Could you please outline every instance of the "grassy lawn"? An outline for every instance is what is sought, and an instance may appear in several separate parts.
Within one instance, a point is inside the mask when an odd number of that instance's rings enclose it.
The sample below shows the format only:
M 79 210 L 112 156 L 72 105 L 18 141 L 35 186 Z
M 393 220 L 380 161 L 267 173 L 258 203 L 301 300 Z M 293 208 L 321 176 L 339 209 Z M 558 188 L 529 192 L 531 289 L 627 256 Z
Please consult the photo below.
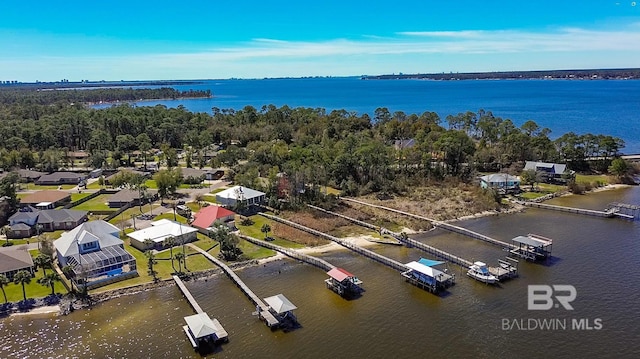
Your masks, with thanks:
M 172 212 L 167 212 L 156 216 L 153 221 L 155 221 L 163 219 L 168 219 L 172 221 L 174 220 L 174 213 Z M 175 217 L 177 221 L 177 222 L 185 224 L 189 221 L 184 217 L 176 213 Z
M 538 192 L 524 192 L 520 194 L 520 196 L 521 198 L 530 200 L 531 199 L 535 199 L 543 196 L 547 194 L 546 193 Z
M 101 194 L 94 198 L 78 205 L 72 208 L 76 210 L 82 210 L 91 212 L 92 211 L 116 211 L 116 209 L 110 208 L 107 203 L 108 199 L 111 195 L 107 194 Z M 73 196 L 72 199 L 73 201 Z
M 108 222 L 117 226 L 121 221 L 128 222 L 132 225 L 133 223 L 132 216 L 136 216 L 140 214 L 141 214 L 139 206 L 135 206 L 126 210 L 117 216 L 113 218 Z
M 238 246 L 243 252 L 243 256 L 247 259 L 258 259 L 270 257 L 278 254 L 273 250 L 258 246 L 254 244 L 247 241 L 241 239 Z
M 29 284 L 25 285 L 25 291 L 28 298 L 41 298 L 51 294 L 51 289 L 49 286 L 45 287 L 37 283 L 37 279 L 42 278 L 42 270 L 39 270 Z M 20 284 L 15 284 L 12 282 L 5 287 L 5 291 L 9 302 L 17 302 L 23 300 L 22 287 Z M 56 282 L 54 287 L 56 293 L 61 293 L 63 294 L 67 292 L 65 286 L 60 282 Z M 49 269 L 46 273 L 50 273 Z M 2 301 L 4 298 L 0 297 Z
M 215 196 L 207 195 L 203 195 L 202 198 L 203 201 L 213 203 L 217 203 L 216 198 Z
M 249 217 L 254 221 L 254 224 L 250 226 L 245 226 L 241 225 L 240 220 L 236 221 L 236 225 L 242 234 L 259 239 L 263 240 L 265 236 L 261 229 L 264 224 L 269 224 L 272 228 L 275 222 L 267 218 L 257 215 Z M 291 248 L 305 248 L 302 244 L 295 243 L 281 237 L 276 236 L 272 233 L 269 233 L 269 237 L 276 238 L 271 242 L 282 247 Z
M 551 184 L 543 183 L 539 183 L 538 186 L 541 192 L 552 193 L 558 192 L 561 191 L 565 190 L 568 188 L 566 186 Z
M 576 174 L 576 182 L 580 183 L 584 182 L 585 183 L 591 183 L 598 182 L 602 183 L 607 184 L 609 183 L 609 179 L 607 175 L 592 175 Z
M 210 193 L 215 194 L 223 191 L 227 188 L 222 187 L 224 188 L 217 188 L 210 192 Z
M 189 208 L 190 208 L 193 213 L 197 213 L 201 209 L 200 205 L 196 202 L 187 202 L 185 205 Z
M 74 202 L 83 198 L 90 196 L 93 193 L 72 193 L 71 196 L 71 202 Z
M 150 179 L 146 181 L 145 180 L 145 185 L 146 185 L 148 189 L 158 189 L 157 185 L 155 180 Z
M 90 183 L 85 187 L 88 189 L 100 189 L 103 187 L 99 185 L 99 181 L 94 181 Z

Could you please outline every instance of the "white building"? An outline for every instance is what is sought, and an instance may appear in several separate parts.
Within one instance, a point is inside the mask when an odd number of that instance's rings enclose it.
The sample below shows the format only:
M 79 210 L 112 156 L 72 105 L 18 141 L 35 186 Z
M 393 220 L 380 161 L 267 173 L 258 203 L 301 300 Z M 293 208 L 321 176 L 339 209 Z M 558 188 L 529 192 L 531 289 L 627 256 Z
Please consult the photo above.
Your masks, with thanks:
M 220 204 L 227 207 L 236 207 L 238 202 L 243 202 L 247 206 L 260 204 L 264 202 L 266 194 L 264 193 L 250 188 L 238 186 L 235 186 L 218 193 L 216 193 L 216 201 Z
M 173 237 L 176 244 L 187 243 L 196 240 L 198 229 L 166 219 L 162 219 L 151 223 L 151 227 L 132 232 L 128 234 L 132 246 L 141 250 L 154 249 L 162 249 L 166 247 L 165 242 L 169 237 Z M 148 245 L 144 243 L 147 239 L 153 242 L 153 244 Z

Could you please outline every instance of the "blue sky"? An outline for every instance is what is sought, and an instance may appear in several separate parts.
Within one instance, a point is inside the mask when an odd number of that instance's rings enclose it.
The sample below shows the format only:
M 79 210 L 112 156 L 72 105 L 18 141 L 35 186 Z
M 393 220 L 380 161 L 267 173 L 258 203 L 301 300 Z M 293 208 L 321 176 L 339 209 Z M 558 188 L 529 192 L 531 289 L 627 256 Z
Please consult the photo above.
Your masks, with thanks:
M 250 78 L 293 76 L 343 76 L 369 74 L 493 71 L 557 69 L 640 67 L 640 4 L 626 0 L 540 1 L 499 0 L 453 1 L 440 0 L 370 1 L 353 0 L 308 2 L 302 1 L 229 1 L 197 0 L 181 2 L 158 0 L 44 2 L 24 0 L 3 2 L 0 6 L 0 79 L 22 81 L 91 80 L 198 79 L 241 77 Z

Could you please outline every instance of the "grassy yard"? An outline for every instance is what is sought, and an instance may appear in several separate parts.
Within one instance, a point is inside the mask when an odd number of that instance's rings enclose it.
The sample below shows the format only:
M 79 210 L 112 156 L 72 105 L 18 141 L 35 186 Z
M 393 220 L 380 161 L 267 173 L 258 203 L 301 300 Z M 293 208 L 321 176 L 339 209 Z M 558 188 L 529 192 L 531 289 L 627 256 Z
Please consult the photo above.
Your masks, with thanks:
M 520 194 L 519 197 L 529 200 L 538 198 L 543 196 L 547 194 L 546 193 L 538 192 L 524 192 Z
M 133 223 L 132 216 L 136 216 L 140 214 L 141 214 L 139 206 L 135 206 L 126 210 L 117 216 L 113 218 L 108 222 L 117 226 L 122 222 L 129 223 L 131 226 Z
M 42 270 L 39 270 L 29 284 L 25 285 L 25 291 L 28 298 L 41 298 L 51 294 L 51 289 L 49 286 L 45 287 L 37 283 L 37 279 L 42 278 Z M 12 282 L 4 288 L 9 302 L 17 302 L 23 300 L 22 287 L 20 284 L 15 284 Z M 61 293 L 63 294 L 67 292 L 65 286 L 60 282 L 56 282 L 54 287 L 56 293 Z M 49 269 L 46 273 L 50 273 Z M 0 297 L 2 301 L 4 298 Z
M 592 175 L 576 174 L 576 182 L 581 183 L 601 183 L 605 184 L 605 185 L 609 183 L 609 179 L 607 175 Z
M 193 213 L 196 213 L 200 211 L 201 207 L 197 202 L 187 202 L 185 205 L 189 208 L 190 208 Z
M 167 212 L 156 216 L 153 221 L 155 221 L 163 219 L 168 219 L 172 221 L 174 220 L 174 213 L 172 212 Z M 177 222 L 185 224 L 189 221 L 184 217 L 176 213 L 175 217 L 177 221 Z
M 74 202 L 86 197 L 90 196 L 93 193 L 71 193 L 71 202 Z
M 111 195 L 107 194 L 101 194 L 94 198 L 93 198 L 74 207 L 71 209 L 88 211 L 90 212 L 93 211 L 116 211 L 116 209 L 110 208 L 107 203 L 108 199 Z M 72 199 L 73 201 L 73 196 Z
M 265 235 L 261 230 L 263 224 L 269 224 L 273 230 L 275 222 L 267 218 L 257 215 L 249 217 L 254 221 L 254 224 L 250 226 L 242 226 L 239 220 L 236 221 L 236 225 L 242 234 L 259 239 L 264 239 Z M 272 243 L 283 247 L 290 248 L 304 248 L 304 245 L 293 242 L 281 237 L 275 235 L 270 231 L 269 236 L 276 239 Z
M 209 193 L 214 194 L 224 191 L 227 188 L 222 187 L 224 188 L 219 188 L 215 189 Z

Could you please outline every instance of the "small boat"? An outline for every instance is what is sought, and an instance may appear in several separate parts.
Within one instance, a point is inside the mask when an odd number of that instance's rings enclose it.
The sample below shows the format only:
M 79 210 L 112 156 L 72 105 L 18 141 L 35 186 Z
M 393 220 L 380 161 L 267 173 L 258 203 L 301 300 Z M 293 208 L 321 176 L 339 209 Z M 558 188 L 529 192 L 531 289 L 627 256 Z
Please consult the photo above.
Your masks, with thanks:
M 486 264 L 482 262 L 474 262 L 474 263 L 467 272 L 467 275 L 481 282 L 489 284 L 495 284 L 498 280 L 494 275 L 490 273 Z

